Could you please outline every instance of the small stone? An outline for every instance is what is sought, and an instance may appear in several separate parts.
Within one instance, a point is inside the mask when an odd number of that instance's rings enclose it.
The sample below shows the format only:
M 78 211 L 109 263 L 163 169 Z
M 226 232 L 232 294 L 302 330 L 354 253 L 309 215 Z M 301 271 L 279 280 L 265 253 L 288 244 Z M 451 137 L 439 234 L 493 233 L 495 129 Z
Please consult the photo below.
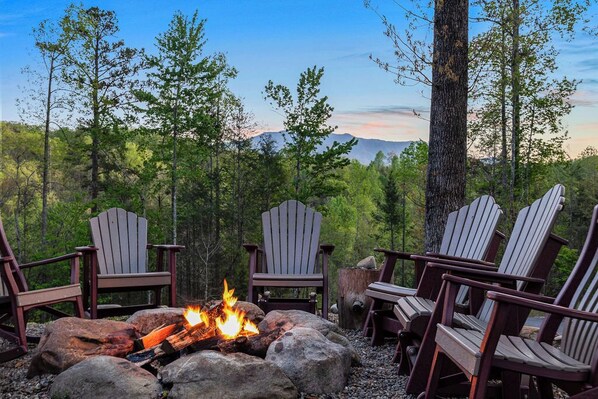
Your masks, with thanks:
M 369 256 L 357 262 L 356 268 L 371 269 L 376 269 L 377 265 L 374 256 Z

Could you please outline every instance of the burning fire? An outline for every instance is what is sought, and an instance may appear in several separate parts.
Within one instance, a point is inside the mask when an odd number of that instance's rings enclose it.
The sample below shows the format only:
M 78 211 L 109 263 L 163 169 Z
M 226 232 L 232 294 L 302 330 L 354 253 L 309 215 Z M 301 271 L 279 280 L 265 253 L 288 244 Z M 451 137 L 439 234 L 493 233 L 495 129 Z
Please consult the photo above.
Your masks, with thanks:
M 221 336 L 227 339 L 233 339 L 239 336 L 248 336 L 258 334 L 259 331 L 254 323 L 245 318 L 245 313 L 241 310 L 232 308 L 237 303 L 237 298 L 233 296 L 234 289 L 229 290 L 226 280 L 224 280 L 223 305 L 222 316 L 218 316 L 215 320 L 211 321 L 206 311 L 191 307 L 185 310 L 184 316 L 191 327 L 195 326 L 202 323 L 207 327 L 214 323 L 218 329 Z

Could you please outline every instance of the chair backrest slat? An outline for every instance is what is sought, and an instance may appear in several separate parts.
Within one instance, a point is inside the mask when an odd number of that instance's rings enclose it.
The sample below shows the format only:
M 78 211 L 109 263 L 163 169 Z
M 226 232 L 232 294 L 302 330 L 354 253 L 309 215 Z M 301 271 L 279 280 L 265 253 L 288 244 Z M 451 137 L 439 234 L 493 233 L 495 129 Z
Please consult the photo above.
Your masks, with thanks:
M 284 202 L 279 206 L 278 211 L 279 220 L 280 244 L 280 273 L 285 274 L 289 274 L 288 265 L 288 254 L 289 250 L 288 241 L 288 218 L 289 218 L 287 206 L 289 202 Z
M 319 238 L 322 215 L 298 201 L 290 200 L 262 214 L 262 221 L 264 232 L 264 249 L 268 273 L 279 274 L 314 274 L 319 244 Z
M 288 213 L 287 232 L 287 273 L 296 274 L 295 267 L 295 253 L 297 246 L 296 232 L 297 212 L 297 201 L 291 200 L 287 202 Z M 296 267 L 300 267 L 299 263 Z
M 130 273 L 135 271 L 131 269 L 136 269 L 136 265 L 131 265 L 128 236 L 129 232 L 129 227 L 127 215 L 127 212 L 123 209 L 118 208 L 116 211 L 116 226 L 118 233 L 119 250 L 120 250 L 121 267 L 122 273 Z
M 485 195 L 475 199 L 472 203 L 463 207 L 456 211 L 450 213 L 448 217 L 440 249 L 440 254 L 463 257 L 471 259 L 482 260 L 488 251 L 500 217 L 502 212 L 492 196 Z M 457 297 L 457 303 L 466 303 L 468 290 L 467 287 L 461 287 Z
M 521 210 L 518 215 L 498 270 L 499 273 L 522 276 L 532 276 L 540 255 L 550 235 L 558 214 L 562 208 L 564 200 L 564 187 L 558 183 L 542 197 L 538 199 L 531 205 Z M 485 300 L 478 314 L 479 318 L 485 321 L 489 320 L 493 305 L 493 301 Z M 522 287 L 521 283 L 518 283 L 518 288 Z M 551 264 L 546 267 L 547 272 Z
M 147 220 L 132 213 L 119 208 L 112 208 L 90 219 L 91 231 L 93 243 L 99 249 L 97 254 L 99 274 L 141 273 L 146 271 L 147 255 Z
M 297 212 L 295 235 L 296 239 L 295 248 L 295 255 L 294 268 L 298 274 L 302 274 L 301 266 L 303 261 L 302 255 L 302 251 L 304 243 L 305 215 L 306 207 L 303 203 L 297 201 L 293 201 L 296 203 L 296 214 Z
M 589 232 L 579 258 L 571 274 L 573 279 L 569 279 L 555 303 L 569 302 L 569 306 L 575 309 L 594 313 L 598 312 L 598 206 L 595 206 Z M 589 364 L 598 351 L 598 323 L 574 319 L 565 318 L 561 347 L 566 354 L 584 363 Z M 574 279 L 581 271 L 585 271 L 582 278 Z M 571 299 L 567 298 L 568 290 L 574 292 Z
M 492 196 L 485 195 L 475 199 L 472 203 L 461 208 L 457 211 L 451 212 L 448 217 L 439 253 L 443 254 L 480 260 L 483 259 L 487 252 L 493 237 L 497 224 L 502 212 Z

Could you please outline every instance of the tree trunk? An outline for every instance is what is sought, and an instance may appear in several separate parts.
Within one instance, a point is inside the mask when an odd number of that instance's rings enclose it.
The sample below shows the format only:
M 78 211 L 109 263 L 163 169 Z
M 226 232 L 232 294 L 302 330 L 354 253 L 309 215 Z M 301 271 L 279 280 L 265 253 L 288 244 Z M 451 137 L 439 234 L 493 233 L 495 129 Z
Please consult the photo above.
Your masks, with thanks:
M 99 96 L 98 88 L 99 84 L 99 37 L 96 37 L 94 52 L 94 63 L 92 89 L 92 102 L 93 122 L 91 131 L 92 135 L 92 143 L 91 158 L 92 162 L 91 179 L 91 188 L 92 212 L 95 213 L 98 209 L 97 199 L 99 194 L 99 163 L 100 121 Z
M 444 227 L 449 213 L 464 204 L 466 176 L 467 104 L 468 80 L 467 70 L 468 30 L 468 2 L 464 0 L 437 0 L 435 4 L 434 27 L 434 51 L 433 60 L 429 148 L 429 161 L 427 173 L 425 230 L 425 250 L 437 252 L 440 248 Z
M 506 89 L 508 81 L 507 73 L 506 46 L 507 35 L 506 28 L 502 26 L 501 31 L 502 44 L 501 61 L 500 99 L 501 105 L 501 183 L 502 183 L 500 191 L 504 198 L 505 191 L 509 185 L 509 175 L 507 157 L 508 159 L 507 128 L 508 121 L 507 118 L 507 111 L 506 107 L 507 99 Z M 505 20 L 504 14 L 502 20 Z
M 519 44 L 520 11 L 519 6 L 519 0 L 513 0 L 513 13 L 512 17 L 513 29 L 513 42 L 511 64 L 511 85 L 512 91 L 511 100 L 512 104 L 511 155 L 511 173 L 510 196 L 511 208 L 514 219 L 515 199 L 515 190 L 517 186 L 518 176 L 519 152 L 520 126 L 520 112 L 521 107 L 520 100 L 520 67 Z
M 49 187 L 49 173 L 50 151 L 49 145 L 50 127 L 52 87 L 53 79 L 55 58 L 51 57 L 50 61 L 46 105 L 45 125 L 44 136 L 44 153 L 43 162 L 42 185 L 42 201 L 41 224 L 41 231 L 42 245 L 44 248 L 46 244 L 47 224 L 47 203 Z

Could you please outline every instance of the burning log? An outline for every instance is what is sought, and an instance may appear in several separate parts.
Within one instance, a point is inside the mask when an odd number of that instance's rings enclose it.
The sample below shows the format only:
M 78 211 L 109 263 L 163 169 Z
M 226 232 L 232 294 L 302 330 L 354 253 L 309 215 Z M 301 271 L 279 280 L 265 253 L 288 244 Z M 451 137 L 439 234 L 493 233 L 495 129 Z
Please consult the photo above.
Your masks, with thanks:
M 175 334 L 169 336 L 161 343 L 161 348 L 165 353 L 169 354 L 177 352 L 197 342 L 211 338 L 217 335 L 216 327 L 212 322 L 208 325 L 202 322 L 200 322 L 194 326 L 187 327 Z M 213 320 L 222 314 L 225 304 L 222 302 L 208 310 L 205 317 L 209 320 Z
M 283 333 L 282 329 L 278 328 L 269 332 L 260 332 L 259 334 L 251 336 L 241 336 L 234 339 L 222 341 L 218 342 L 218 348 L 224 353 L 242 352 L 251 355 L 265 358 L 269 345 Z
M 168 337 L 177 331 L 182 327 L 182 323 L 176 323 L 164 326 L 163 325 L 153 330 L 145 336 L 138 339 L 134 341 L 134 348 L 136 351 L 140 351 L 144 349 L 148 349 L 160 344 Z
M 150 363 L 154 360 L 166 355 L 166 353 L 161 349 L 159 345 L 155 345 L 157 346 L 126 355 L 126 359 L 140 367 Z
M 167 354 L 171 354 L 179 351 L 199 341 L 210 338 L 216 335 L 216 327 L 210 326 L 199 325 L 189 328 L 191 329 L 184 329 L 177 333 L 166 338 L 161 345 L 161 349 Z

